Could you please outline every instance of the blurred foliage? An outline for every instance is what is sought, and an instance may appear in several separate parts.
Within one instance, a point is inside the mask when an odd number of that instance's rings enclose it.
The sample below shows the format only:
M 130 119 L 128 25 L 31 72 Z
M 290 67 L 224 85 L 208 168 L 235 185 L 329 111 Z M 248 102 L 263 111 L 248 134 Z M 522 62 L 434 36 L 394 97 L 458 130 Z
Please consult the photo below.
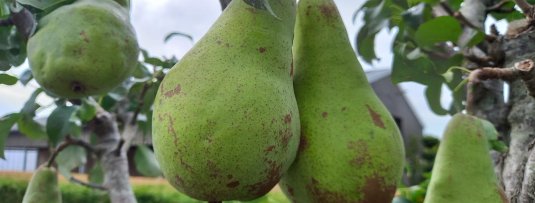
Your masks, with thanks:
M 165 182 L 157 183 L 145 183 L 142 181 L 136 181 L 134 180 L 132 185 L 137 201 L 143 203 L 201 203 L 205 201 L 196 200 L 178 192 L 171 186 Z M 63 202 L 74 203 L 110 203 L 109 198 L 107 194 L 101 191 L 95 190 L 76 184 L 69 183 L 64 181 L 60 181 L 60 189 L 62 196 Z M 0 197 L 2 197 L 2 202 L 11 203 L 22 202 L 22 198 L 26 189 L 30 176 L 29 174 L 24 177 L 17 176 L 16 174 L 0 174 Z M 289 203 L 289 202 L 280 190 L 269 192 L 267 196 L 265 196 L 253 201 L 247 201 L 247 203 Z M 227 203 L 240 203 L 237 201 L 227 201 Z M 154 179 L 150 182 L 153 182 L 158 179 Z

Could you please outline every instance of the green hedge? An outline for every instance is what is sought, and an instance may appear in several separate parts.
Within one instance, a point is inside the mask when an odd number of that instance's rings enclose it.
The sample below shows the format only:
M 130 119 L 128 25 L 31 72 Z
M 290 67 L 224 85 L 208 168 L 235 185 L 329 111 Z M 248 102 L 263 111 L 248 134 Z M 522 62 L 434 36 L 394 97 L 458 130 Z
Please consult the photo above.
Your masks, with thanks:
M 139 203 L 198 203 L 205 202 L 195 200 L 178 192 L 171 187 L 166 185 L 151 184 L 149 185 L 133 185 L 133 189 L 136 197 Z M 62 195 L 63 202 L 68 203 L 110 203 L 106 193 L 101 191 L 90 189 L 86 187 L 70 183 L 61 183 L 60 188 Z M 0 177 L 0 202 L 17 203 L 22 202 L 22 198 L 28 183 L 26 180 L 12 179 L 5 177 Z M 288 201 L 281 192 L 276 193 L 271 193 L 266 196 L 249 203 L 288 203 Z

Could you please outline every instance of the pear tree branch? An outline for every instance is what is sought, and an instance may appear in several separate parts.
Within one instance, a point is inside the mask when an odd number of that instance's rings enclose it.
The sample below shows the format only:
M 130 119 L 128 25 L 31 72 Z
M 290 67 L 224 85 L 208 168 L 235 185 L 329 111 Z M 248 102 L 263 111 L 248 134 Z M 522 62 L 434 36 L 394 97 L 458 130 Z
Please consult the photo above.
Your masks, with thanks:
M 69 136 L 68 135 L 65 139 L 65 141 L 63 142 L 56 148 L 47 162 L 47 167 L 51 167 L 53 165 L 58 154 L 65 149 L 70 146 L 77 145 L 75 146 L 80 146 L 86 149 L 87 152 L 91 153 L 95 151 L 93 147 L 90 144 L 83 140 L 78 139 L 74 139 Z
M 69 179 L 69 181 L 86 187 L 100 190 L 105 191 L 109 190 L 105 186 L 88 182 L 85 182 L 78 179 L 72 176 Z
M 511 81 L 517 79 L 522 79 L 526 85 L 530 96 L 535 97 L 535 71 L 533 71 L 535 64 L 533 60 L 528 59 L 517 63 L 515 63 L 514 67 L 508 68 L 485 67 L 472 71 L 468 77 L 467 92 L 467 102 L 466 109 L 468 114 L 474 114 L 474 110 L 475 98 L 474 89 L 476 85 L 485 80 L 498 79 L 507 81 Z
M 515 0 L 515 2 L 523 12 L 528 18 L 533 19 L 534 15 L 534 7 L 525 0 Z

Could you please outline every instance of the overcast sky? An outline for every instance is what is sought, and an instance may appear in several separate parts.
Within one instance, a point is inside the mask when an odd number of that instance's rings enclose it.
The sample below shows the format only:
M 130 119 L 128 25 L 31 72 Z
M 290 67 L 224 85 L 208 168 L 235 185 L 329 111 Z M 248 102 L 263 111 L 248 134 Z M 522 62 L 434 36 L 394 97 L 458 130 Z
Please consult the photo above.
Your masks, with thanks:
M 169 57 L 174 55 L 180 58 L 193 46 L 192 42 L 185 38 L 176 37 L 167 43 L 163 43 L 164 37 L 171 32 L 182 32 L 193 36 L 195 41 L 199 40 L 221 13 L 219 1 L 215 0 L 132 0 L 132 22 L 137 34 L 140 46 L 148 51 L 152 56 L 165 56 Z M 401 88 L 424 126 L 424 134 L 440 136 L 449 117 L 440 117 L 433 114 L 429 109 L 423 93 L 424 87 L 414 83 L 402 83 Z M 18 111 L 29 96 L 36 85 L 25 87 L 18 85 L 6 87 L 0 84 L 0 116 Z M 391 68 L 392 56 L 390 47 L 392 36 L 390 32 L 382 31 L 376 40 L 376 51 L 381 60 L 373 65 L 363 63 L 364 68 L 368 70 L 376 68 Z M 351 23 L 353 14 L 365 0 L 335 0 L 343 17 L 351 40 L 354 46 L 355 35 L 360 24 L 360 17 L 356 24 Z M 43 96 L 38 101 L 43 105 L 47 105 L 51 101 Z M 24 65 L 9 72 L 16 74 L 28 67 Z M 449 97 L 443 97 L 443 106 L 449 105 Z

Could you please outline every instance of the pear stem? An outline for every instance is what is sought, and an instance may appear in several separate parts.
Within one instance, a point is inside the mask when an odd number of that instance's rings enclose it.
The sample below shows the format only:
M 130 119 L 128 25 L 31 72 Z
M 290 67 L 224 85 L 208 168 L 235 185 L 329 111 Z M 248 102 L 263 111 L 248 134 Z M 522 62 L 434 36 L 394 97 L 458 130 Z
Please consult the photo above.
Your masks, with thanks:
M 535 71 L 533 71 L 535 66 L 535 62 L 531 59 L 527 59 L 514 64 L 514 67 L 508 68 L 486 67 L 480 68 L 472 71 L 468 77 L 467 92 L 467 101 L 466 108 L 467 114 L 471 115 L 475 115 L 474 107 L 477 99 L 476 96 L 475 88 L 480 82 L 484 80 L 497 79 L 508 81 L 512 81 L 518 79 L 522 79 L 526 85 L 530 96 L 535 97 Z

